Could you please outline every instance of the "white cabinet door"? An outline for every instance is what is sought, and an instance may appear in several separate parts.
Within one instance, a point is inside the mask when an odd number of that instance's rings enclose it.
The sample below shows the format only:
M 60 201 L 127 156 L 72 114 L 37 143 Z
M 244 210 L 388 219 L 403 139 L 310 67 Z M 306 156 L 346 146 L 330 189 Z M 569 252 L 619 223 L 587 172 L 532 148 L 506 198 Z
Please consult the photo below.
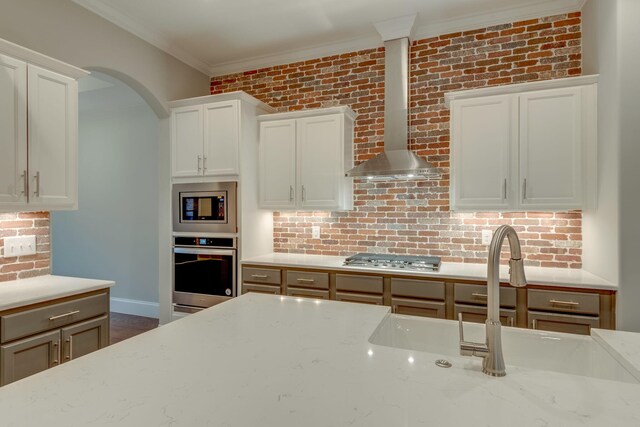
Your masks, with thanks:
M 266 209 L 291 209 L 296 207 L 296 120 L 280 120 L 278 121 L 262 122 L 260 126 L 260 140 L 259 144 L 260 174 L 259 192 L 260 196 L 260 207 Z
M 231 101 L 208 104 L 203 107 L 204 121 L 204 146 L 203 169 L 205 176 L 238 175 L 239 171 L 238 159 L 239 147 L 239 114 L 240 110 L 238 101 Z
M 29 119 L 28 123 L 29 139 L 29 179 L 30 203 L 33 207 L 52 208 L 72 208 L 76 205 L 77 193 L 77 82 L 73 79 L 29 64 L 28 69 L 28 95 Z
M 299 181 L 301 208 L 306 209 L 319 209 L 324 210 L 340 208 L 340 187 L 344 179 L 343 161 L 342 126 L 342 118 L 339 114 L 315 117 L 303 118 L 298 120 L 297 125 Z
M 522 207 L 528 209 L 561 209 L 582 208 L 582 176 L 583 148 L 581 87 L 570 88 L 549 90 L 520 95 L 520 168 L 519 199 Z
M 192 177 L 202 175 L 203 163 L 203 106 L 188 106 L 186 107 L 176 108 L 171 111 L 171 125 L 172 133 L 171 137 L 172 151 L 172 177 Z
M 514 133 L 514 125 L 517 115 L 512 106 L 512 97 L 507 95 L 454 101 L 452 109 L 452 210 L 467 210 L 474 209 L 485 210 L 489 209 L 506 210 L 511 207 L 511 193 L 513 186 L 510 169 L 512 150 L 512 142 L 518 137 Z
M 0 54 L 0 205 L 2 209 L 20 206 L 27 202 L 27 184 L 28 178 L 27 167 L 27 63 Z

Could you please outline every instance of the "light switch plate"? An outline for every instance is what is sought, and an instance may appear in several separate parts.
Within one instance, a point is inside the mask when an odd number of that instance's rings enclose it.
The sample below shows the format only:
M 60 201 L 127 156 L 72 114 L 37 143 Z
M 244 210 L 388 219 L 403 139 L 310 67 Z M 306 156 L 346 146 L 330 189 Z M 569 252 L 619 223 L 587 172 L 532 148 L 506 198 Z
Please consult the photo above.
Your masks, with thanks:
M 32 255 L 36 254 L 36 236 L 21 236 L 17 237 L 4 237 L 4 258 Z
M 320 227 L 318 226 L 312 226 L 312 238 L 315 239 L 319 239 L 320 237 Z
M 492 230 L 482 230 L 482 244 L 485 245 L 490 245 L 492 238 L 492 234 L 493 234 Z

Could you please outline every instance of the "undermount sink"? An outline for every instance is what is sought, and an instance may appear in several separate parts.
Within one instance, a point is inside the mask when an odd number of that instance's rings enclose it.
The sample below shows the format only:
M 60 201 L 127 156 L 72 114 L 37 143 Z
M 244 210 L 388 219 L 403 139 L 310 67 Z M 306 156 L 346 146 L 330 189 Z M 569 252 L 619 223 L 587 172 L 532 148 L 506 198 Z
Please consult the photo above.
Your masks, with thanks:
M 587 336 L 502 327 L 502 341 L 505 361 L 507 366 L 515 366 L 529 369 L 559 372 L 569 374 L 630 383 L 640 382 L 632 375 L 597 342 Z M 388 314 L 369 338 L 371 344 L 430 353 L 455 358 L 459 358 L 459 344 L 458 323 L 453 321 L 392 314 Z M 465 339 L 484 341 L 485 326 L 481 324 L 465 323 Z M 470 363 L 482 364 L 480 360 L 469 358 Z

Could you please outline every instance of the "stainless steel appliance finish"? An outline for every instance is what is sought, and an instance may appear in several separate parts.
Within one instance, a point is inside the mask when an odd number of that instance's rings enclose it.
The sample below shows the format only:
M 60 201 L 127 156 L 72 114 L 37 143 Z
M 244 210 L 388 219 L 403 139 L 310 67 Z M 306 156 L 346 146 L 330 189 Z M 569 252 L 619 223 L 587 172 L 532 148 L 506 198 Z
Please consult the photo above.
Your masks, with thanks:
M 345 260 L 344 265 L 353 266 L 402 269 L 417 271 L 438 271 L 441 264 L 441 258 L 437 257 L 423 256 L 415 256 L 393 255 L 383 254 L 361 253 L 349 257 Z
M 507 225 L 503 225 L 496 230 L 489 249 L 487 290 L 488 316 L 486 322 L 486 343 L 465 342 L 461 312 L 459 316 L 460 354 L 464 356 L 475 356 L 483 358 L 483 372 L 488 375 L 498 377 L 506 376 L 501 340 L 500 304 L 499 300 L 500 292 L 499 267 L 501 250 L 505 237 L 509 240 L 511 256 L 509 263 L 510 285 L 516 287 L 523 287 L 527 284 L 522 260 L 520 243 L 517 234 L 513 228 Z
M 173 251 L 173 304 L 179 306 L 187 306 L 191 308 L 205 308 L 229 300 L 237 295 L 237 254 L 235 238 L 179 237 L 175 237 Z
M 237 233 L 237 183 L 233 182 L 209 183 L 174 184 L 172 194 L 173 230 L 174 234 L 178 233 L 196 235 L 223 233 Z
M 443 172 L 408 149 L 409 135 L 408 123 L 409 77 L 409 39 L 405 37 L 384 42 L 385 50 L 385 91 L 384 136 L 384 152 L 358 165 L 345 174 L 350 177 L 361 177 L 373 180 L 413 179 L 425 178 L 430 179 L 440 179 Z

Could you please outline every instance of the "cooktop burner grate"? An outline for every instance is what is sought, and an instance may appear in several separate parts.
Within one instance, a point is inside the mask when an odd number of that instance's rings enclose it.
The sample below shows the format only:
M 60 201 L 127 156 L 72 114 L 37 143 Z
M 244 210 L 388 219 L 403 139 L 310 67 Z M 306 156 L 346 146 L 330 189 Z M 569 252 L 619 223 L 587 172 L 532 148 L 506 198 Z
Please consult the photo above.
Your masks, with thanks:
M 423 271 L 438 271 L 441 264 L 441 258 L 428 256 L 414 256 L 366 253 L 360 253 L 346 258 L 344 265 L 369 267 L 401 269 Z

